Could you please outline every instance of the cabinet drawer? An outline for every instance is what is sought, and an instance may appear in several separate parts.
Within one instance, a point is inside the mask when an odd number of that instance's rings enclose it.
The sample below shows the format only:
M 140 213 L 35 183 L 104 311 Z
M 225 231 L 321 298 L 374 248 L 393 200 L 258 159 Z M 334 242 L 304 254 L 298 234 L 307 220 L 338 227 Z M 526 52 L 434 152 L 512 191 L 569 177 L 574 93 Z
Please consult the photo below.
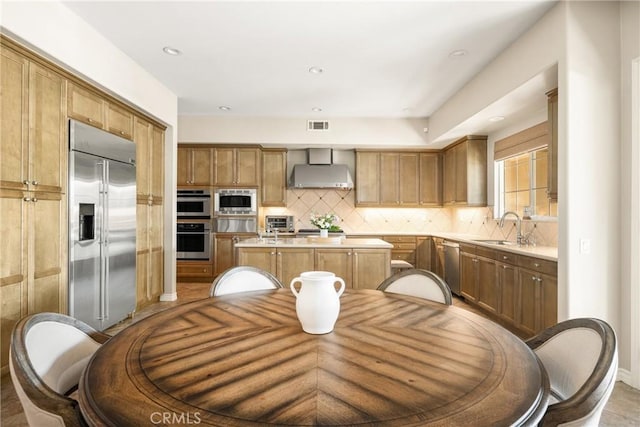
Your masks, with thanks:
M 416 241 L 416 237 L 414 236 L 384 236 L 383 239 L 384 240 L 390 243 L 412 243 L 415 248 Z
M 474 249 L 476 249 L 476 255 L 492 259 L 497 259 L 496 256 L 496 251 L 492 249 L 479 246 L 478 246 Z
M 535 258 L 524 256 L 518 256 L 518 265 L 521 267 L 541 273 L 548 274 L 553 276 L 557 276 L 557 262 Z
M 392 243 L 394 247 L 393 250 L 415 250 L 417 246 L 416 245 L 415 243 Z
M 211 277 L 213 274 L 213 269 L 211 264 L 193 264 L 181 265 L 179 262 L 177 265 L 177 276 L 188 277 Z
M 459 243 L 459 246 L 460 252 L 463 252 L 472 254 L 476 254 L 476 249 L 478 248 L 474 245 L 467 244 L 463 243 Z
M 496 251 L 494 259 L 501 262 L 511 264 L 517 264 L 517 255 L 514 254 L 509 252 L 503 251 Z
M 415 266 L 415 252 L 413 251 L 393 250 L 391 254 L 391 259 L 394 260 L 401 260 L 406 261 L 410 263 Z

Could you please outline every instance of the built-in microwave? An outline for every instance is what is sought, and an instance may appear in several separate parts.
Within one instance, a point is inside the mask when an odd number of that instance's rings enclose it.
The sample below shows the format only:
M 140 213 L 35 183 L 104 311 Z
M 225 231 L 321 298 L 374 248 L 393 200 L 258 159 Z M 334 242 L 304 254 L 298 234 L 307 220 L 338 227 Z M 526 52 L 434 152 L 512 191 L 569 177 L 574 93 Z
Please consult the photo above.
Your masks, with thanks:
M 234 189 L 216 189 L 214 192 L 214 215 L 219 216 L 225 215 L 244 216 L 256 216 L 258 208 L 257 205 L 257 189 L 253 188 L 246 189 L 236 188 Z
M 179 190 L 177 192 L 177 217 L 184 219 L 209 219 L 211 216 L 211 196 L 209 190 Z

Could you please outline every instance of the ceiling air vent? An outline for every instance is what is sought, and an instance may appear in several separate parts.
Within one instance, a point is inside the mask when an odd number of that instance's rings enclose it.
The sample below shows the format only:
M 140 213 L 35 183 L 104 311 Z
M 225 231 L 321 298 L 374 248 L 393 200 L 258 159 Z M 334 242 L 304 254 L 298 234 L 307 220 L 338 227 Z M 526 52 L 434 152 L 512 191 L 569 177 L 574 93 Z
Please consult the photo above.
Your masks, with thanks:
M 319 121 L 309 120 L 308 123 L 308 130 L 311 131 L 328 131 L 329 129 L 329 122 L 327 121 Z

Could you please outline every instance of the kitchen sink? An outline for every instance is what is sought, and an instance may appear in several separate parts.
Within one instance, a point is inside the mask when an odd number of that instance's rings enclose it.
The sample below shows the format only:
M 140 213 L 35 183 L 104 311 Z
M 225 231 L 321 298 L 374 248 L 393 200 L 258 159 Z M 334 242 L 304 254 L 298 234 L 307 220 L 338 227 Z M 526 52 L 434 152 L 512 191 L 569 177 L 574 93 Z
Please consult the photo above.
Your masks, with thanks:
M 517 243 L 506 240 L 486 239 L 474 239 L 473 241 L 481 243 L 483 243 L 495 245 L 503 245 L 507 246 L 516 245 L 516 244 Z

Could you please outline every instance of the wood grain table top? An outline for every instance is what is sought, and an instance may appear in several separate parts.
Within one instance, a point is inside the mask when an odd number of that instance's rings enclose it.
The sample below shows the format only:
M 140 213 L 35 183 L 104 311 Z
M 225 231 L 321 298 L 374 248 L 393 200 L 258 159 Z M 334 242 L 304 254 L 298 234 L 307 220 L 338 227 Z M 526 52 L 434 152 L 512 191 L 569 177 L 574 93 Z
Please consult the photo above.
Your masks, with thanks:
M 415 298 L 372 290 L 347 290 L 341 297 L 341 312 L 333 332 L 325 335 L 311 335 L 303 332 L 295 313 L 295 298 L 288 289 L 227 295 L 197 301 L 172 308 L 133 324 L 115 336 L 100 348 L 88 365 L 80 385 L 80 404 L 82 412 L 90 425 L 136 426 L 145 425 L 189 425 L 241 426 L 274 425 L 365 425 L 396 426 L 419 425 L 465 425 L 484 426 L 534 424 L 546 410 L 548 395 L 547 375 L 533 352 L 519 339 L 495 323 L 462 309 Z

